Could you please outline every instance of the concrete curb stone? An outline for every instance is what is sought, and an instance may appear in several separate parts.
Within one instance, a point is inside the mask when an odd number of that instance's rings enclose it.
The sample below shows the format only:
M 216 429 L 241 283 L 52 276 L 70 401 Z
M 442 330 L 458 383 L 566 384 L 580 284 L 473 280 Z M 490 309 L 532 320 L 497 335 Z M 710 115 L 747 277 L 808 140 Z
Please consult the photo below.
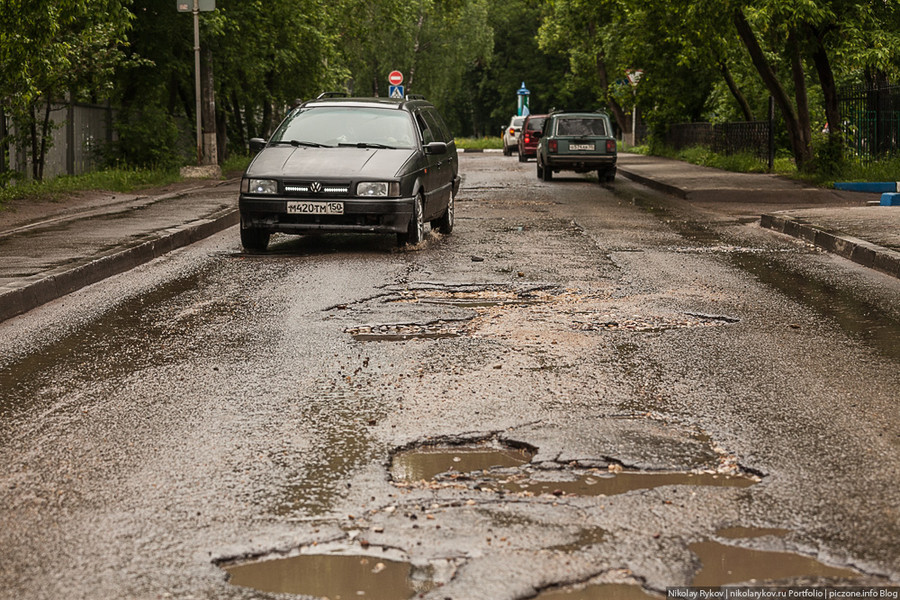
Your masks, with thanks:
M 891 276 L 900 278 L 900 253 L 854 237 L 836 234 L 816 226 L 806 223 L 801 219 L 788 216 L 765 214 L 761 216 L 760 223 L 762 227 L 805 240 L 827 251 L 841 256 L 866 267 L 874 269 Z
M 103 256 L 80 266 L 49 275 L 9 291 L 0 291 L 0 321 L 6 320 L 109 277 L 125 272 L 174 250 L 196 242 L 237 224 L 239 220 L 239 211 L 230 209 L 213 218 L 202 219 L 168 230 L 161 236 L 109 255 Z

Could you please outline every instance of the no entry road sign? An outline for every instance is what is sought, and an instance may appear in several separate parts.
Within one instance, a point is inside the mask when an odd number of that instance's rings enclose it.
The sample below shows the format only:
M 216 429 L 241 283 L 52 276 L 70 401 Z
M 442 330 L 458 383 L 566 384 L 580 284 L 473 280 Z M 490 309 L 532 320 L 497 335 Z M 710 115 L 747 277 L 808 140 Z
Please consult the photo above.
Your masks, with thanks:
M 388 80 L 391 85 L 400 85 L 403 81 L 403 75 L 400 71 L 394 70 L 389 75 Z

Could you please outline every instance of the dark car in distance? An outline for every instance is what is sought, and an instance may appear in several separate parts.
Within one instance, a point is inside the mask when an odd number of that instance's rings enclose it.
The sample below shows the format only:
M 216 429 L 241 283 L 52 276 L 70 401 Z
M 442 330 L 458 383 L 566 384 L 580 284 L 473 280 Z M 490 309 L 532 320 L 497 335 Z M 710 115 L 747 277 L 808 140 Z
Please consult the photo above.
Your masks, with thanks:
M 526 162 L 529 157 L 535 157 L 536 155 L 539 133 L 542 129 L 545 120 L 547 115 L 528 115 L 524 120 L 518 141 L 518 150 L 519 162 Z
M 608 115 L 602 112 L 557 112 L 549 115 L 545 121 L 538 144 L 537 155 L 537 176 L 544 181 L 550 181 L 554 173 L 565 170 L 581 173 L 597 171 L 600 183 L 613 181 L 616 174 L 617 152 L 617 144 Z
M 454 227 L 455 196 L 460 186 L 457 151 L 454 140 L 434 106 L 417 95 L 399 99 L 375 98 L 351 98 L 339 93 L 326 93 L 291 110 L 268 141 L 258 138 L 251 140 L 251 149 L 258 152 L 243 175 L 239 199 L 241 243 L 246 250 L 265 251 L 272 233 L 353 232 L 396 233 L 399 245 L 418 244 L 425 236 L 425 223 L 447 235 Z

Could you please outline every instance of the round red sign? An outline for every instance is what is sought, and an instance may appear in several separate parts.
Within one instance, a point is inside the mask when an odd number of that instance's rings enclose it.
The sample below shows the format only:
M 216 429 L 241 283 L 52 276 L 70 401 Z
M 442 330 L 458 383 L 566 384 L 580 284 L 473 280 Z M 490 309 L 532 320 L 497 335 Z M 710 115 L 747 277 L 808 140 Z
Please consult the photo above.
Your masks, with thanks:
M 395 70 L 390 73 L 388 78 L 390 85 L 400 85 L 403 80 L 403 74 L 399 71 Z

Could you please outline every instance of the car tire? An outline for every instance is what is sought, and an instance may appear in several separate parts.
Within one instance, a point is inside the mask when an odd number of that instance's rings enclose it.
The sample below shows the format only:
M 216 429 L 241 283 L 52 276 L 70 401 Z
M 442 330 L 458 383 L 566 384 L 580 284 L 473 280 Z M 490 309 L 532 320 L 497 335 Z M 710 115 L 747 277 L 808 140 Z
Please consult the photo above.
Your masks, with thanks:
M 510 148 L 504 144 L 503 151 L 503 155 L 506 156 L 510 156 L 511 154 Z
M 247 227 L 240 226 L 240 235 L 241 243 L 244 249 L 254 251 L 265 251 L 270 241 L 270 232 L 259 228 Z
M 447 207 L 442 216 L 435 220 L 431 221 L 431 225 L 432 229 L 437 230 L 440 234 L 448 235 L 452 232 L 455 220 L 455 196 L 451 190 L 450 196 Z
M 536 161 L 536 170 L 538 179 L 543 180 L 543 167 L 539 157 L 538 157 Z
M 423 198 L 421 193 L 415 197 L 413 205 L 413 213 L 408 225 L 407 231 L 402 233 L 397 234 L 398 246 L 405 246 L 409 245 L 414 246 L 419 244 L 424 240 Z
M 544 165 L 539 165 L 539 169 L 540 177 L 543 181 L 551 181 L 553 177 L 552 169 Z
M 518 158 L 519 162 L 527 162 L 527 158 L 521 150 L 521 148 L 518 153 Z

